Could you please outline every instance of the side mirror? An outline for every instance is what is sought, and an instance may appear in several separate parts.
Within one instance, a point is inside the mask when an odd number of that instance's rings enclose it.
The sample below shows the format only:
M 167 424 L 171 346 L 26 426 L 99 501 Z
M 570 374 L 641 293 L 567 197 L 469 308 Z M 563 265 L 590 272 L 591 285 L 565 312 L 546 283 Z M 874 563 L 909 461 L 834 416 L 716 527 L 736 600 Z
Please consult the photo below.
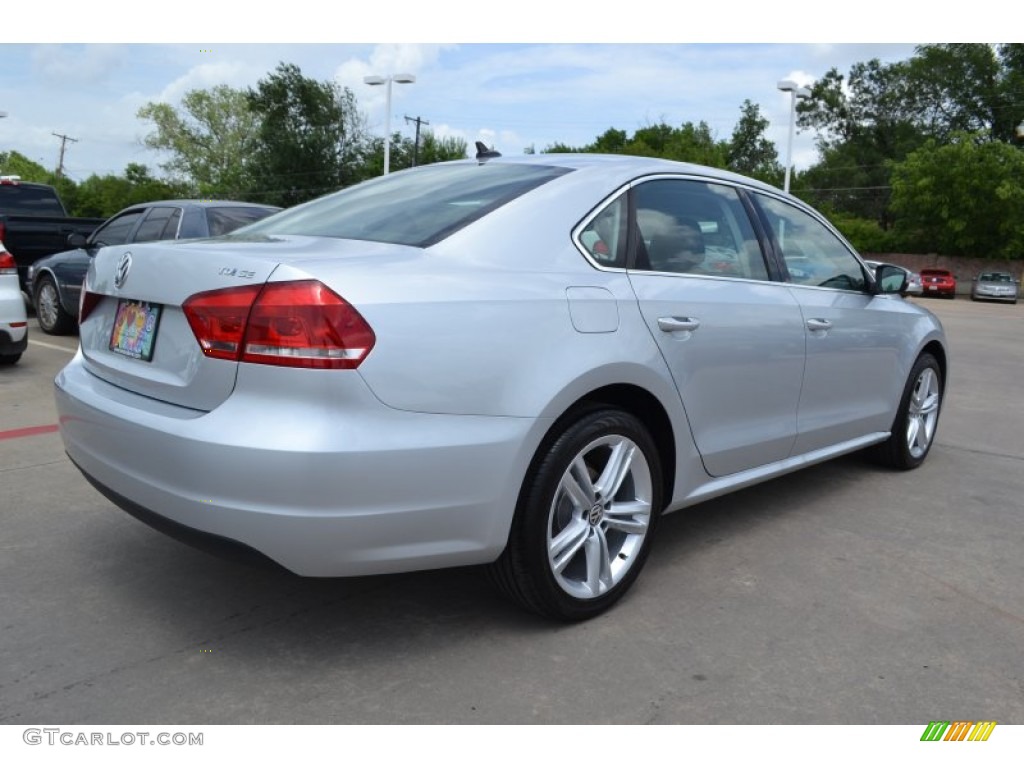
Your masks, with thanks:
M 67 244 L 70 248 L 77 249 L 84 248 L 87 243 L 87 238 L 80 233 L 76 232 L 68 235 L 66 240 Z
M 883 264 L 877 267 L 875 271 L 876 284 L 878 287 L 878 293 L 885 294 L 901 294 L 905 293 L 908 283 L 908 277 L 906 272 L 901 268 L 893 265 Z

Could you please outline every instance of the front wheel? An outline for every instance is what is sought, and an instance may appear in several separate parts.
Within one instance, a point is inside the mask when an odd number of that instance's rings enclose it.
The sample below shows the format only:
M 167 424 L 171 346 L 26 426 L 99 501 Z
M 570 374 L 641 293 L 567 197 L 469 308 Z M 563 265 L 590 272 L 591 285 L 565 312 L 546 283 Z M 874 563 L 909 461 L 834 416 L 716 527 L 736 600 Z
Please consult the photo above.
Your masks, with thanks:
M 662 473 L 659 453 L 646 427 L 631 414 L 615 409 L 599 409 L 579 415 L 560 428 L 540 448 L 523 483 L 506 551 L 490 568 L 493 580 L 504 593 L 531 611 L 557 619 L 573 621 L 591 618 L 606 610 L 628 590 L 644 565 L 662 506 Z
M 874 448 L 874 456 L 879 463 L 901 470 L 912 469 L 923 463 L 933 443 L 939 417 L 943 390 L 941 370 L 935 357 L 929 353 L 924 353 L 918 358 L 909 375 L 889 439 Z

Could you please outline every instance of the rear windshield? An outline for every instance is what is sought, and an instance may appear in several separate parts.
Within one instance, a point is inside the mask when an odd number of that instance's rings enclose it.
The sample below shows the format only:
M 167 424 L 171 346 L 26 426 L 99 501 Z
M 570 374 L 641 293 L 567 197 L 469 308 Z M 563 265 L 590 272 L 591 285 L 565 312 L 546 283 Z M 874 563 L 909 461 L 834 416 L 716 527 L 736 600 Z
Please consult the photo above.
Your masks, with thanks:
M 44 186 L 35 186 L 24 184 L 0 184 L 0 213 L 11 215 L 46 216 L 66 217 L 66 213 L 55 192 L 52 188 Z
M 426 247 L 436 243 L 472 222 L 529 191 L 570 171 L 559 167 L 486 163 L 427 166 L 397 173 L 355 186 L 286 211 L 267 220 L 239 230 L 238 234 L 284 234 L 318 236 L 363 240 Z
M 213 207 L 205 209 L 208 223 L 209 232 L 211 236 L 217 236 L 227 234 L 241 227 L 263 219 L 280 209 L 276 208 L 246 207 L 235 206 L 233 207 Z
M 979 279 L 986 282 L 999 282 L 1010 283 L 1014 281 L 1011 275 L 1004 273 L 986 273 L 981 275 Z

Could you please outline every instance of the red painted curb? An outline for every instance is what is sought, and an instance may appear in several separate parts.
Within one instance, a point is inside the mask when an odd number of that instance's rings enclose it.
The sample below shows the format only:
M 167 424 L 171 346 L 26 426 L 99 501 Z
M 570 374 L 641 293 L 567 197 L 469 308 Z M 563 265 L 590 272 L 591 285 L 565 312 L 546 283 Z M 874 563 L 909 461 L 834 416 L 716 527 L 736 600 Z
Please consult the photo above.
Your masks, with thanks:
M 57 432 L 59 428 L 56 423 L 51 425 L 46 425 L 16 429 L 4 431 L 0 431 L 0 440 L 11 439 L 50 433 Z

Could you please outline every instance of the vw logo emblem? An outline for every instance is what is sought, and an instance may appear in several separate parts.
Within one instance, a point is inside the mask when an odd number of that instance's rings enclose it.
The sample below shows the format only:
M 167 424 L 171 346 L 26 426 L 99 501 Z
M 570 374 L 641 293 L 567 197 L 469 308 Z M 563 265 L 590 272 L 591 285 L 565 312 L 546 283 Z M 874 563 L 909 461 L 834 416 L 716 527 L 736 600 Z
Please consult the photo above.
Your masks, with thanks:
M 588 518 L 589 524 L 593 526 L 601 522 L 604 512 L 602 504 L 598 502 L 593 505 L 589 511 Z
M 119 289 L 123 286 L 127 278 L 132 262 L 132 257 L 130 252 L 125 252 L 120 258 L 115 269 L 114 280 L 115 287 Z

